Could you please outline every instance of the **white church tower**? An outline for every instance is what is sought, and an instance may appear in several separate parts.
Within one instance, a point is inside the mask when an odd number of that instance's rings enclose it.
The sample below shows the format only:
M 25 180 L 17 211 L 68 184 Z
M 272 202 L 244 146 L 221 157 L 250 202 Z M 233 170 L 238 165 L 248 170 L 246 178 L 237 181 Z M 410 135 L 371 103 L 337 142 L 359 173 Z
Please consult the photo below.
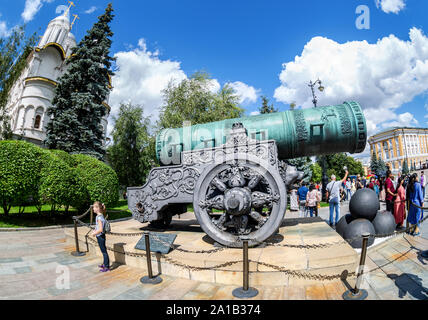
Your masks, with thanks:
M 43 36 L 38 44 L 29 56 L 27 60 L 27 66 L 20 77 L 11 89 L 9 100 L 6 106 L 10 118 L 13 135 L 13 139 L 21 138 L 29 142 L 42 146 L 46 136 L 46 128 L 49 121 L 47 110 L 51 105 L 58 79 L 63 75 L 66 70 L 66 61 L 71 55 L 72 48 L 76 46 L 76 41 L 74 36 L 71 32 L 72 24 L 69 19 L 69 9 L 62 15 L 57 17 L 50 22 Z M 107 109 L 107 113 L 102 120 L 102 125 L 104 129 L 104 136 L 106 136 L 107 124 L 107 120 L 110 110 L 107 96 L 107 102 L 103 103 Z

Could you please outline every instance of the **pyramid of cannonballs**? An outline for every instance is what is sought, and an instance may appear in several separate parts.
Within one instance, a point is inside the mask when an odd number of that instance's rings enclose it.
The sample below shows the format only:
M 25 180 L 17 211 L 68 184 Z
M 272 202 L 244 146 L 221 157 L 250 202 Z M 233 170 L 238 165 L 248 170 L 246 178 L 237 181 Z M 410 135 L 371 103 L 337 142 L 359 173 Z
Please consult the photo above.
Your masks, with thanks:
M 340 234 L 354 248 L 362 248 L 362 234 L 367 233 L 371 235 L 379 235 L 388 234 L 394 232 L 396 225 L 394 217 L 389 211 L 379 211 L 380 203 L 376 193 L 372 189 L 366 188 L 355 192 L 350 201 L 349 206 L 350 213 L 342 217 L 339 221 L 336 227 L 336 232 Z M 372 245 L 374 241 L 374 237 L 370 235 L 368 242 L 368 246 Z

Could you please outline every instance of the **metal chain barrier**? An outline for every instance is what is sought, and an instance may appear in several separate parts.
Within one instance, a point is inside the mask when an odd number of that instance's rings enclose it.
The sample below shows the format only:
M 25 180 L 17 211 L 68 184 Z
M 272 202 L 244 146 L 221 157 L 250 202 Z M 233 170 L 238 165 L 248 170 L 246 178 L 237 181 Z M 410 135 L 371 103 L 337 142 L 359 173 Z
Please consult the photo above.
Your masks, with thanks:
M 339 279 L 343 276 L 341 274 L 329 275 L 313 274 L 287 269 L 286 268 L 271 264 L 264 262 L 262 262 L 258 261 L 258 262 L 250 260 L 250 261 L 273 269 L 284 273 L 288 275 L 300 278 L 308 279 L 313 280 L 330 280 Z M 353 272 L 352 273 L 348 273 L 348 275 L 354 275 L 357 273 Z
M 293 277 L 314 280 L 328 280 L 341 279 L 342 274 L 327 275 L 315 274 L 288 269 L 284 267 L 264 262 L 249 260 L 249 261 L 272 269 Z M 301 249 L 322 249 L 346 243 L 350 244 L 354 241 L 363 239 L 361 237 L 357 237 L 350 239 L 346 239 L 338 241 L 318 244 L 304 245 L 283 244 L 264 241 L 265 242 L 258 242 L 257 245 L 265 245 L 269 247 L 285 247 Z M 243 260 L 230 261 L 208 267 L 200 266 L 195 266 L 186 264 L 169 257 L 161 253 L 161 257 L 167 262 L 179 267 L 194 271 L 210 270 L 227 267 L 243 262 Z M 176 247 L 171 244 L 166 242 L 151 232 L 150 236 L 164 245 L 168 246 L 172 249 L 182 252 L 187 253 L 208 254 L 222 251 L 229 248 L 225 247 L 207 250 L 189 250 Z M 387 234 L 369 235 L 370 237 L 377 238 L 394 237 L 410 231 L 414 226 Z M 107 246 L 107 249 L 113 252 L 122 254 L 133 257 L 147 257 L 146 253 L 142 253 L 125 251 L 116 251 L 113 247 Z M 74 217 L 73 218 L 77 223 L 90 229 L 94 229 L 94 227 L 80 220 L 90 212 L 91 208 L 80 216 Z M 144 235 L 144 232 L 132 233 L 123 233 L 109 232 L 108 234 L 115 236 L 121 236 L 132 237 Z M 86 235 L 86 239 L 95 244 L 98 244 L 96 240 Z M 428 208 L 419 206 L 411 202 L 412 205 L 423 210 Z M 355 276 L 357 272 L 347 273 L 351 276 Z M 428 216 L 420 221 L 422 224 L 428 217 Z

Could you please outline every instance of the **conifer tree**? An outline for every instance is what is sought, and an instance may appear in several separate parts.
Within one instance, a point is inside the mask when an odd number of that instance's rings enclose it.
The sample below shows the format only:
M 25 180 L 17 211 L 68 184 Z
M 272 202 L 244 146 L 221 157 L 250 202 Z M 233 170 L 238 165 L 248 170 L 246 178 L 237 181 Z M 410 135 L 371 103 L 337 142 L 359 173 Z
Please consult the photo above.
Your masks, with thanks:
M 107 113 L 105 102 L 109 93 L 109 78 L 114 74 L 110 69 L 114 58 L 110 56 L 111 38 L 113 34 L 109 25 L 114 16 L 112 5 L 109 4 L 104 13 L 87 33 L 80 43 L 73 50 L 71 56 L 67 61 L 67 70 L 59 80 L 51 106 L 47 111 L 50 118 L 47 128 L 46 146 L 51 149 L 59 149 L 71 153 L 80 153 L 94 156 L 99 159 L 104 159 L 105 151 L 103 146 L 104 136 L 101 120 Z
M 405 175 L 409 174 L 409 169 L 408 164 L 406 159 L 404 159 L 402 169 L 402 174 Z
M 302 180 L 303 181 L 307 183 L 311 182 L 312 176 L 312 171 L 311 166 L 312 168 L 312 162 L 309 157 L 300 157 L 302 158 L 289 159 L 285 161 L 290 165 L 295 166 L 298 171 L 300 171 L 304 172 L 304 176 Z
M 269 105 L 269 101 L 267 97 L 265 96 L 261 96 L 262 101 L 262 105 L 259 109 L 261 115 L 262 114 L 278 112 L 278 109 L 274 108 L 273 104 Z
M 378 171 L 379 165 L 377 158 L 374 151 L 373 150 L 371 159 L 370 168 L 371 172 L 377 175 Z

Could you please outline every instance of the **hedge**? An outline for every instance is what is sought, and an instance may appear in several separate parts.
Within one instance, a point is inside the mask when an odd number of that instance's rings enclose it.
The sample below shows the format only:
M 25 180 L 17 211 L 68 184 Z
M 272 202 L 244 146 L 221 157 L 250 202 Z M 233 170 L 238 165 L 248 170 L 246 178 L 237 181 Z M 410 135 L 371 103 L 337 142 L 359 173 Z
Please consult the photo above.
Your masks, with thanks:
M 82 207 L 85 203 L 88 197 L 88 193 L 84 184 L 78 177 L 75 169 L 71 167 L 54 153 L 46 152 L 42 161 L 43 167 L 40 174 L 40 184 L 38 190 L 38 199 L 40 204 L 51 204 L 53 209 L 59 205 L 72 206 L 76 208 Z
M 111 167 L 91 156 L 80 154 L 70 155 L 76 166 L 76 171 L 78 176 L 86 187 L 89 195 L 89 202 L 92 203 L 96 201 L 101 201 L 107 206 L 114 205 L 119 201 L 119 186 L 117 174 Z
M 58 206 L 71 206 L 80 210 L 86 208 L 95 201 L 100 201 L 108 205 L 115 205 L 119 199 L 119 185 L 117 176 L 114 170 L 104 163 L 88 155 L 70 155 L 64 151 L 43 149 L 33 144 L 23 141 L 0 141 L 0 203 L 7 216 L 12 205 L 24 206 L 31 203 L 39 207 L 44 204 L 50 204 L 54 208 Z
M 42 149 L 30 143 L 22 141 L 0 141 L 0 201 L 5 214 L 7 215 L 12 205 L 21 205 L 25 204 L 38 188 L 42 163 L 41 159 L 44 152 Z

